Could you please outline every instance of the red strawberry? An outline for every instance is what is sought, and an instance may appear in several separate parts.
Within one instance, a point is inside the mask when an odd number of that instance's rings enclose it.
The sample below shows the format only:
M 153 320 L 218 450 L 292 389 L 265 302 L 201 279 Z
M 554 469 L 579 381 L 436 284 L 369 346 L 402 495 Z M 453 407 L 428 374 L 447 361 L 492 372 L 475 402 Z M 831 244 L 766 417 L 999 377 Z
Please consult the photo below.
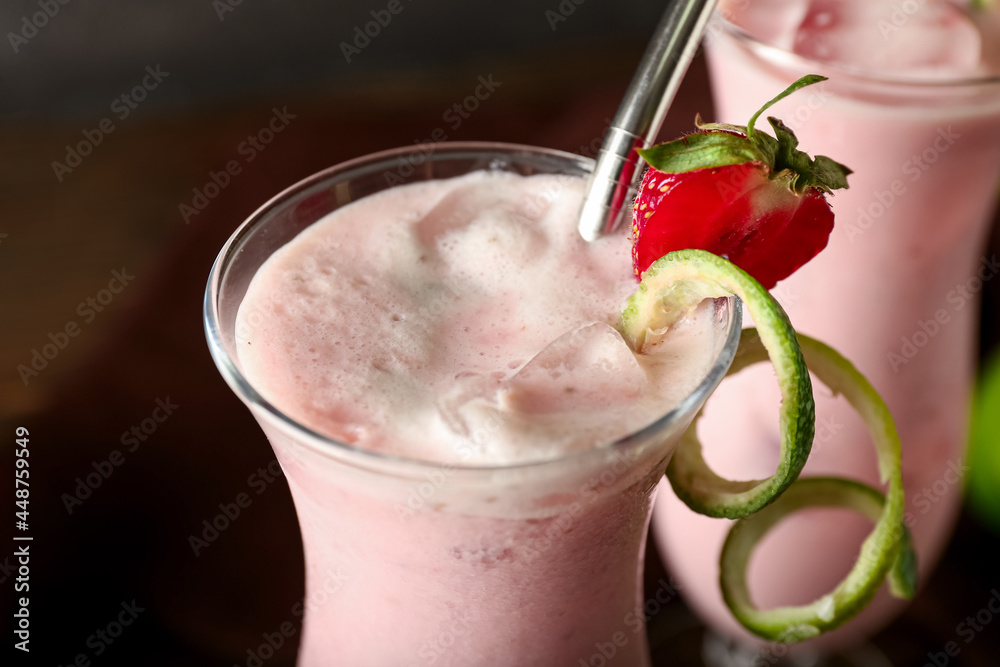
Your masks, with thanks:
M 704 124 L 697 118 L 698 132 L 639 152 L 650 165 L 643 179 L 635 203 L 633 217 L 633 265 L 638 276 L 653 262 L 672 250 L 703 249 L 727 258 L 770 289 L 825 248 L 835 220 L 825 196 L 835 189 L 847 187 L 846 177 L 852 171 L 827 157 L 818 155 L 814 160 L 798 149 L 795 134 L 775 117 L 768 118 L 777 138 L 753 129 L 758 116 L 776 102 L 800 88 L 826 79 L 816 75 L 805 76 L 766 104 L 750 120 L 746 127 L 720 124 Z

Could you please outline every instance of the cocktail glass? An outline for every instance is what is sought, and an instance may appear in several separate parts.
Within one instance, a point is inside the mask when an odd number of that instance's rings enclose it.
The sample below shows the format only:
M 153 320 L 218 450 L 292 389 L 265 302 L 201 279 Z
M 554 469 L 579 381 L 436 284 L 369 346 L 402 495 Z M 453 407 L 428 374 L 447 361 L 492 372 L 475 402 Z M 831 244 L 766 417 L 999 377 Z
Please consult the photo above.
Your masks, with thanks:
M 923 578 L 931 571 L 952 530 L 960 504 L 969 399 L 977 355 L 978 292 L 1000 269 L 997 258 L 982 255 L 1000 177 L 1000 77 L 927 81 L 871 76 L 809 60 L 765 44 L 719 16 L 706 41 L 718 121 L 744 124 L 764 99 L 808 72 L 830 77 L 768 110 L 792 128 L 808 153 L 828 155 L 852 168 L 848 189 L 830 198 L 837 221 L 827 249 L 774 290 L 798 330 L 829 343 L 853 361 L 885 399 L 899 427 L 907 502 L 905 519 L 913 535 Z M 856 514 L 818 509 L 791 518 L 760 546 L 749 572 L 750 589 L 760 607 L 807 603 L 831 590 L 847 571 L 870 524 Z M 708 461 L 724 476 L 735 479 L 762 478 L 772 473 L 777 459 L 777 386 L 766 368 L 743 371 L 722 385 L 708 404 L 702 426 Z M 695 515 L 668 491 L 659 495 L 652 525 L 661 553 L 684 588 L 686 598 L 712 627 L 733 638 L 751 639 L 726 610 L 718 586 L 718 555 L 730 522 Z M 845 402 L 817 389 L 817 439 L 803 475 L 840 475 L 878 485 L 874 452 L 867 430 Z M 883 591 L 871 606 L 845 627 L 808 644 L 820 649 L 847 648 L 885 626 L 903 607 Z M 776 662 L 784 647 L 763 656 Z M 750 662 L 762 656 L 750 651 Z
M 399 184 L 457 176 L 480 169 L 586 177 L 594 164 L 587 158 L 540 148 L 495 144 L 467 143 L 409 147 L 359 158 L 318 173 L 279 194 L 251 216 L 225 244 L 212 270 L 205 299 L 205 323 L 211 353 L 222 375 L 262 426 L 286 475 L 301 526 L 306 562 L 305 617 L 299 657 L 300 666 L 513 665 L 519 666 L 648 665 L 641 587 L 642 559 L 652 499 L 677 439 L 728 369 L 738 343 L 742 315 L 735 299 L 708 300 L 700 306 L 713 320 L 712 335 L 705 341 L 715 360 L 694 391 L 652 424 L 619 440 L 587 451 L 533 463 L 477 467 L 395 458 L 337 442 L 293 420 L 260 395 L 242 374 L 235 346 L 238 326 L 253 326 L 253 313 L 236 316 L 252 276 L 271 254 L 305 228 L 337 208 Z M 492 434 L 485 428 L 472 437 L 486 440 Z M 623 278 L 631 279 L 629 266 L 622 266 Z

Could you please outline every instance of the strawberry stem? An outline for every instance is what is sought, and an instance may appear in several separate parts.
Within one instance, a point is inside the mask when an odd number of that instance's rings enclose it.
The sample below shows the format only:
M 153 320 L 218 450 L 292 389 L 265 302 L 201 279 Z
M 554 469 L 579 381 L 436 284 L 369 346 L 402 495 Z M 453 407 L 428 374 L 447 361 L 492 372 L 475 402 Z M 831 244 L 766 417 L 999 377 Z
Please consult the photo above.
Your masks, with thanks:
M 748 139 L 752 139 L 755 122 L 760 115 L 776 103 L 796 91 L 807 86 L 823 81 L 827 80 L 827 77 L 819 75 L 812 74 L 803 76 L 775 97 L 763 105 L 750 119 L 747 125 L 747 131 L 746 135 Z

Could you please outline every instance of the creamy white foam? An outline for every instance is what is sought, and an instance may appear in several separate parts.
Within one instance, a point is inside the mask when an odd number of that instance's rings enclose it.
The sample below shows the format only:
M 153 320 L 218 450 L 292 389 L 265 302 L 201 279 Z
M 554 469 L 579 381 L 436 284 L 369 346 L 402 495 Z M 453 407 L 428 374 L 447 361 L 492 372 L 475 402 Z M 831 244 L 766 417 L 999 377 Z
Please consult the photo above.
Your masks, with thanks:
M 623 233 L 586 244 L 574 229 L 584 182 L 574 177 L 477 172 L 459 178 L 397 187 L 343 207 L 316 223 L 268 259 L 253 280 L 239 313 L 239 358 L 245 375 L 260 393 L 293 418 L 336 439 L 373 450 L 413 458 L 471 464 L 536 460 L 608 443 L 650 423 L 691 392 L 710 367 L 716 347 L 711 316 L 695 316 L 676 329 L 667 350 L 653 358 L 634 355 L 614 328 L 625 298 L 635 289 L 628 238 Z

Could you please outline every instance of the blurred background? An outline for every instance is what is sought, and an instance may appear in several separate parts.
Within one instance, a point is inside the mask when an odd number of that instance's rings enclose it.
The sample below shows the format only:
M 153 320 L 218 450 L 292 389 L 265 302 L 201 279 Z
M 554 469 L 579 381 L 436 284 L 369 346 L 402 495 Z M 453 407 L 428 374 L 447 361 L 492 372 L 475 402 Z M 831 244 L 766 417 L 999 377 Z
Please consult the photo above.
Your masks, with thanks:
M 10 533 L 30 536 L 31 654 L 4 648 L 15 664 L 251 665 L 265 634 L 298 619 L 290 611 L 302 595 L 301 547 L 292 503 L 282 477 L 273 478 L 217 539 L 197 549 L 190 541 L 212 519 L 275 460 L 262 432 L 216 372 L 204 341 L 200 310 L 207 273 L 218 250 L 237 225 L 269 197 L 315 171 L 358 155 L 446 135 L 448 139 L 525 142 L 593 156 L 663 7 L 637 0 L 461 1 L 151 0 L 144 1 L 5 0 L 0 7 L 0 339 L 0 432 L 6 440 L 0 495 L 14 512 L 15 428 L 29 430 L 31 496 L 28 529 Z M 977 510 L 966 512 L 940 569 L 905 615 L 874 641 L 896 665 L 922 666 L 954 636 L 956 626 L 981 609 L 999 585 L 1000 534 L 988 499 L 1000 482 L 983 472 Z M 657 665 L 701 665 L 703 630 L 681 601 L 668 605 L 650 623 Z M 707 76 L 699 54 L 660 134 L 666 138 L 689 130 L 696 110 L 711 118 Z M 1000 665 L 1000 617 L 948 665 Z M 984 291 L 983 359 L 1000 337 L 999 287 L 988 282 Z M 7 623 L 13 607 L 17 543 L 0 548 L 0 581 Z M 996 453 L 998 388 L 983 393 L 983 461 Z M 294 635 L 261 664 L 292 666 L 297 640 Z M 650 549 L 647 578 L 651 591 L 666 573 Z M 121 617 L 130 622 L 116 637 L 113 623 Z

